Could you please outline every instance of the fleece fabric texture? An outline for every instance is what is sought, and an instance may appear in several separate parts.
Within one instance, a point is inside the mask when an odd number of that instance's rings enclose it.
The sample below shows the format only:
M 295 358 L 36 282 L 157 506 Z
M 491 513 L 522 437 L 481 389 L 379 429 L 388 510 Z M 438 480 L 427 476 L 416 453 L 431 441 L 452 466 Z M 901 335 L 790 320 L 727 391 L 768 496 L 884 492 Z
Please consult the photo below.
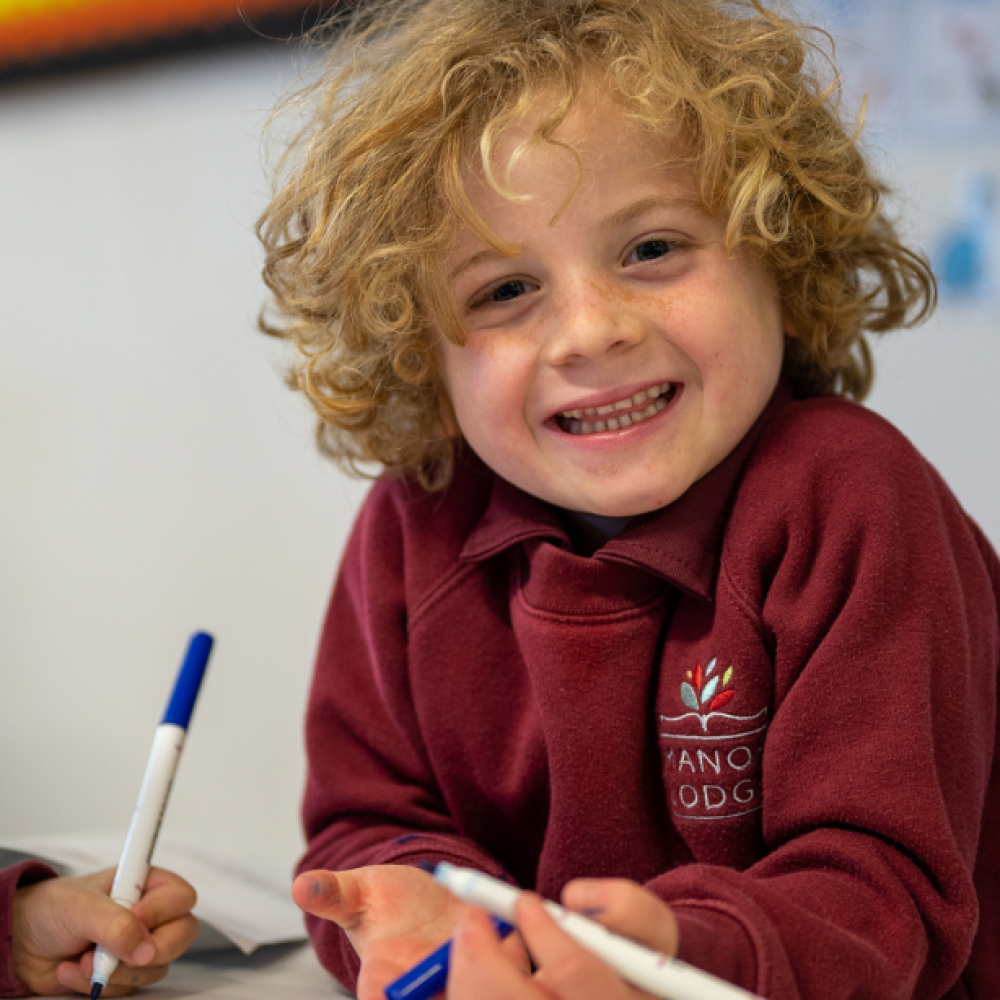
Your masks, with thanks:
M 28 861 L 0 870 L 0 997 L 7 998 L 30 996 L 30 991 L 14 976 L 12 958 L 13 906 L 15 889 L 55 876 L 55 872 L 49 866 L 36 862 Z
M 618 876 L 640 881 L 674 908 L 680 928 L 680 957 L 772 1000 L 996 1000 L 1000 995 L 1000 777 L 995 768 L 1000 566 L 988 543 L 929 464 L 885 420 L 841 398 L 794 400 L 784 384 L 737 450 L 672 505 L 634 521 L 589 558 L 574 554 L 556 512 L 466 456 L 443 496 L 400 480 L 377 482 L 358 517 L 336 584 L 318 655 L 307 718 L 308 776 L 303 815 L 309 845 L 299 870 L 441 860 L 478 868 L 554 899 L 574 876 Z M 319 959 L 349 989 L 356 981 L 357 955 L 335 924 L 308 920 Z

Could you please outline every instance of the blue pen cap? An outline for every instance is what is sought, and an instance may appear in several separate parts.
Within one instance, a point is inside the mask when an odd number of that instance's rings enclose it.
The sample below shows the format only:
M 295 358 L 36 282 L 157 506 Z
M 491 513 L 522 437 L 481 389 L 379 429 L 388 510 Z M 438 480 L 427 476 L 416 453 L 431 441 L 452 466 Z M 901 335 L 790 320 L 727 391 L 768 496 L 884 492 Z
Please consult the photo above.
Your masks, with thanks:
M 162 720 L 160 724 L 174 724 L 186 730 L 188 725 L 207 665 L 214 641 L 212 636 L 203 632 L 193 634 Z
M 450 960 L 451 940 L 449 940 L 407 972 L 385 988 L 384 992 L 387 1000 L 426 1000 L 445 989 L 448 975 Z M 511 925 L 494 916 L 490 917 L 500 939 L 508 936 L 514 929 Z

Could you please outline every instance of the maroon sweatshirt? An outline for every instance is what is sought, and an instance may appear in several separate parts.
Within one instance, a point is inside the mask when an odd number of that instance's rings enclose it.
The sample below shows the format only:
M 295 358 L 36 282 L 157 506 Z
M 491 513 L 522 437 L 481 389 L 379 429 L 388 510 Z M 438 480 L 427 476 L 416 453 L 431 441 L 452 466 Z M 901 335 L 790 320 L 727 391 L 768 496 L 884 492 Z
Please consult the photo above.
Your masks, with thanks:
M 1000 776 L 994 770 L 1000 567 L 987 542 L 925 459 L 883 419 L 838 397 L 793 401 L 783 385 L 747 437 L 729 457 L 670 507 L 638 518 L 589 558 L 574 554 L 555 509 L 507 484 L 472 457 L 464 459 L 443 496 L 395 479 L 374 485 L 345 552 L 319 651 L 307 717 L 308 778 L 303 815 L 309 844 L 299 870 L 441 860 L 479 868 L 554 898 L 574 876 L 620 876 L 640 881 L 674 908 L 680 928 L 680 957 L 772 1000 L 1000 998 Z M 309 919 L 318 958 L 346 986 L 353 987 L 359 963 L 348 941 L 333 923 Z
M 54 876 L 55 872 L 49 866 L 33 861 L 28 861 L 0 870 L 0 998 L 24 997 L 30 995 L 30 991 L 14 976 L 12 961 L 13 912 L 13 900 L 16 889 Z

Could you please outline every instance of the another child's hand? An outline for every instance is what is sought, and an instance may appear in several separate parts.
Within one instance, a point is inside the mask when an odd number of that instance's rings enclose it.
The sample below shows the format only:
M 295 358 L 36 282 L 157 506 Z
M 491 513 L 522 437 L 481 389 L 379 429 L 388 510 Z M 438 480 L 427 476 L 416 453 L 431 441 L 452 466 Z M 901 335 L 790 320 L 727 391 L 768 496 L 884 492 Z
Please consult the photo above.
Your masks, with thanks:
M 303 873 L 293 882 L 293 900 L 306 912 L 333 921 L 343 928 L 362 961 L 356 992 L 359 1000 L 384 1000 L 384 989 L 452 936 L 462 905 L 422 870 L 404 865 L 379 865 L 334 873 L 320 870 Z M 515 941 L 506 943 L 502 950 L 508 961 L 527 966 L 523 950 Z
M 115 868 L 76 878 L 55 878 L 17 889 L 14 896 L 12 950 L 14 975 L 37 995 L 90 994 L 94 943 L 102 945 L 122 961 L 101 995 L 111 997 L 122 996 L 162 978 L 167 973 L 169 963 L 181 955 L 196 937 L 199 923 L 190 913 L 197 897 L 193 888 L 181 877 L 162 869 L 150 868 L 143 896 L 130 911 L 109 899 Z
M 625 983 L 609 966 L 572 940 L 548 915 L 537 896 L 526 894 L 519 899 L 515 912 L 516 925 L 539 970 L 532 978 L 505 955 L 487 915 L 475 907 L 464 908 L 452 950 L 447 992 L 447 1000 L 639 1000 L 650 995 Z M 667 905 L 635 883 L 622 880 L 578 880 L 566 886 L 562 902 L 570 909 L 587 914 L 610 929 L 659 952 L 676 955 L 678 939 L 676 922 Z

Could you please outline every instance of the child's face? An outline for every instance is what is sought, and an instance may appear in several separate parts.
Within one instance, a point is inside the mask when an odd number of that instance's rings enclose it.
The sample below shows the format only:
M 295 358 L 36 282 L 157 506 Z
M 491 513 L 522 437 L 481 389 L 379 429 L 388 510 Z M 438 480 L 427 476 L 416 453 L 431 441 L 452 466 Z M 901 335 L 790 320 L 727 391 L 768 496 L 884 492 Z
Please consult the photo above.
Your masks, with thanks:
M 688 172 L 664 165 L 671 147 L 629 126 L 615 104 L 598 98 L 580 103 L 553 137 L 576 148 L 583 162 L 579 188 L 566 204 L 576 176 L 572 154 L 554 145 L 536 144 L 513 166 L 509 186 L 531 200 L 507 201 L 474 172 L 465 177 L 472 204 L 500 237 L 521 247 L 518 258 L 502 257 L 468 231 L 461 232 L 444 262 L 469 339 L 459 347 L 442 337 L 438 348 L 443 375 L 462 433 L 477 454 L 500 475 L 529 493 L 561 507 L 613 516 L 641 514 L 673 502 L 732 451 L 759 415 L 776 385 L 781 368 L 784 337 L 782 312 L 772 276 L 748 254 L 724 255 L 724 222 L 701 210 Z M 511 152 L 532 131 L 532 121 L 509 134 L 499 148 L 497 175 L 503 180 Z

